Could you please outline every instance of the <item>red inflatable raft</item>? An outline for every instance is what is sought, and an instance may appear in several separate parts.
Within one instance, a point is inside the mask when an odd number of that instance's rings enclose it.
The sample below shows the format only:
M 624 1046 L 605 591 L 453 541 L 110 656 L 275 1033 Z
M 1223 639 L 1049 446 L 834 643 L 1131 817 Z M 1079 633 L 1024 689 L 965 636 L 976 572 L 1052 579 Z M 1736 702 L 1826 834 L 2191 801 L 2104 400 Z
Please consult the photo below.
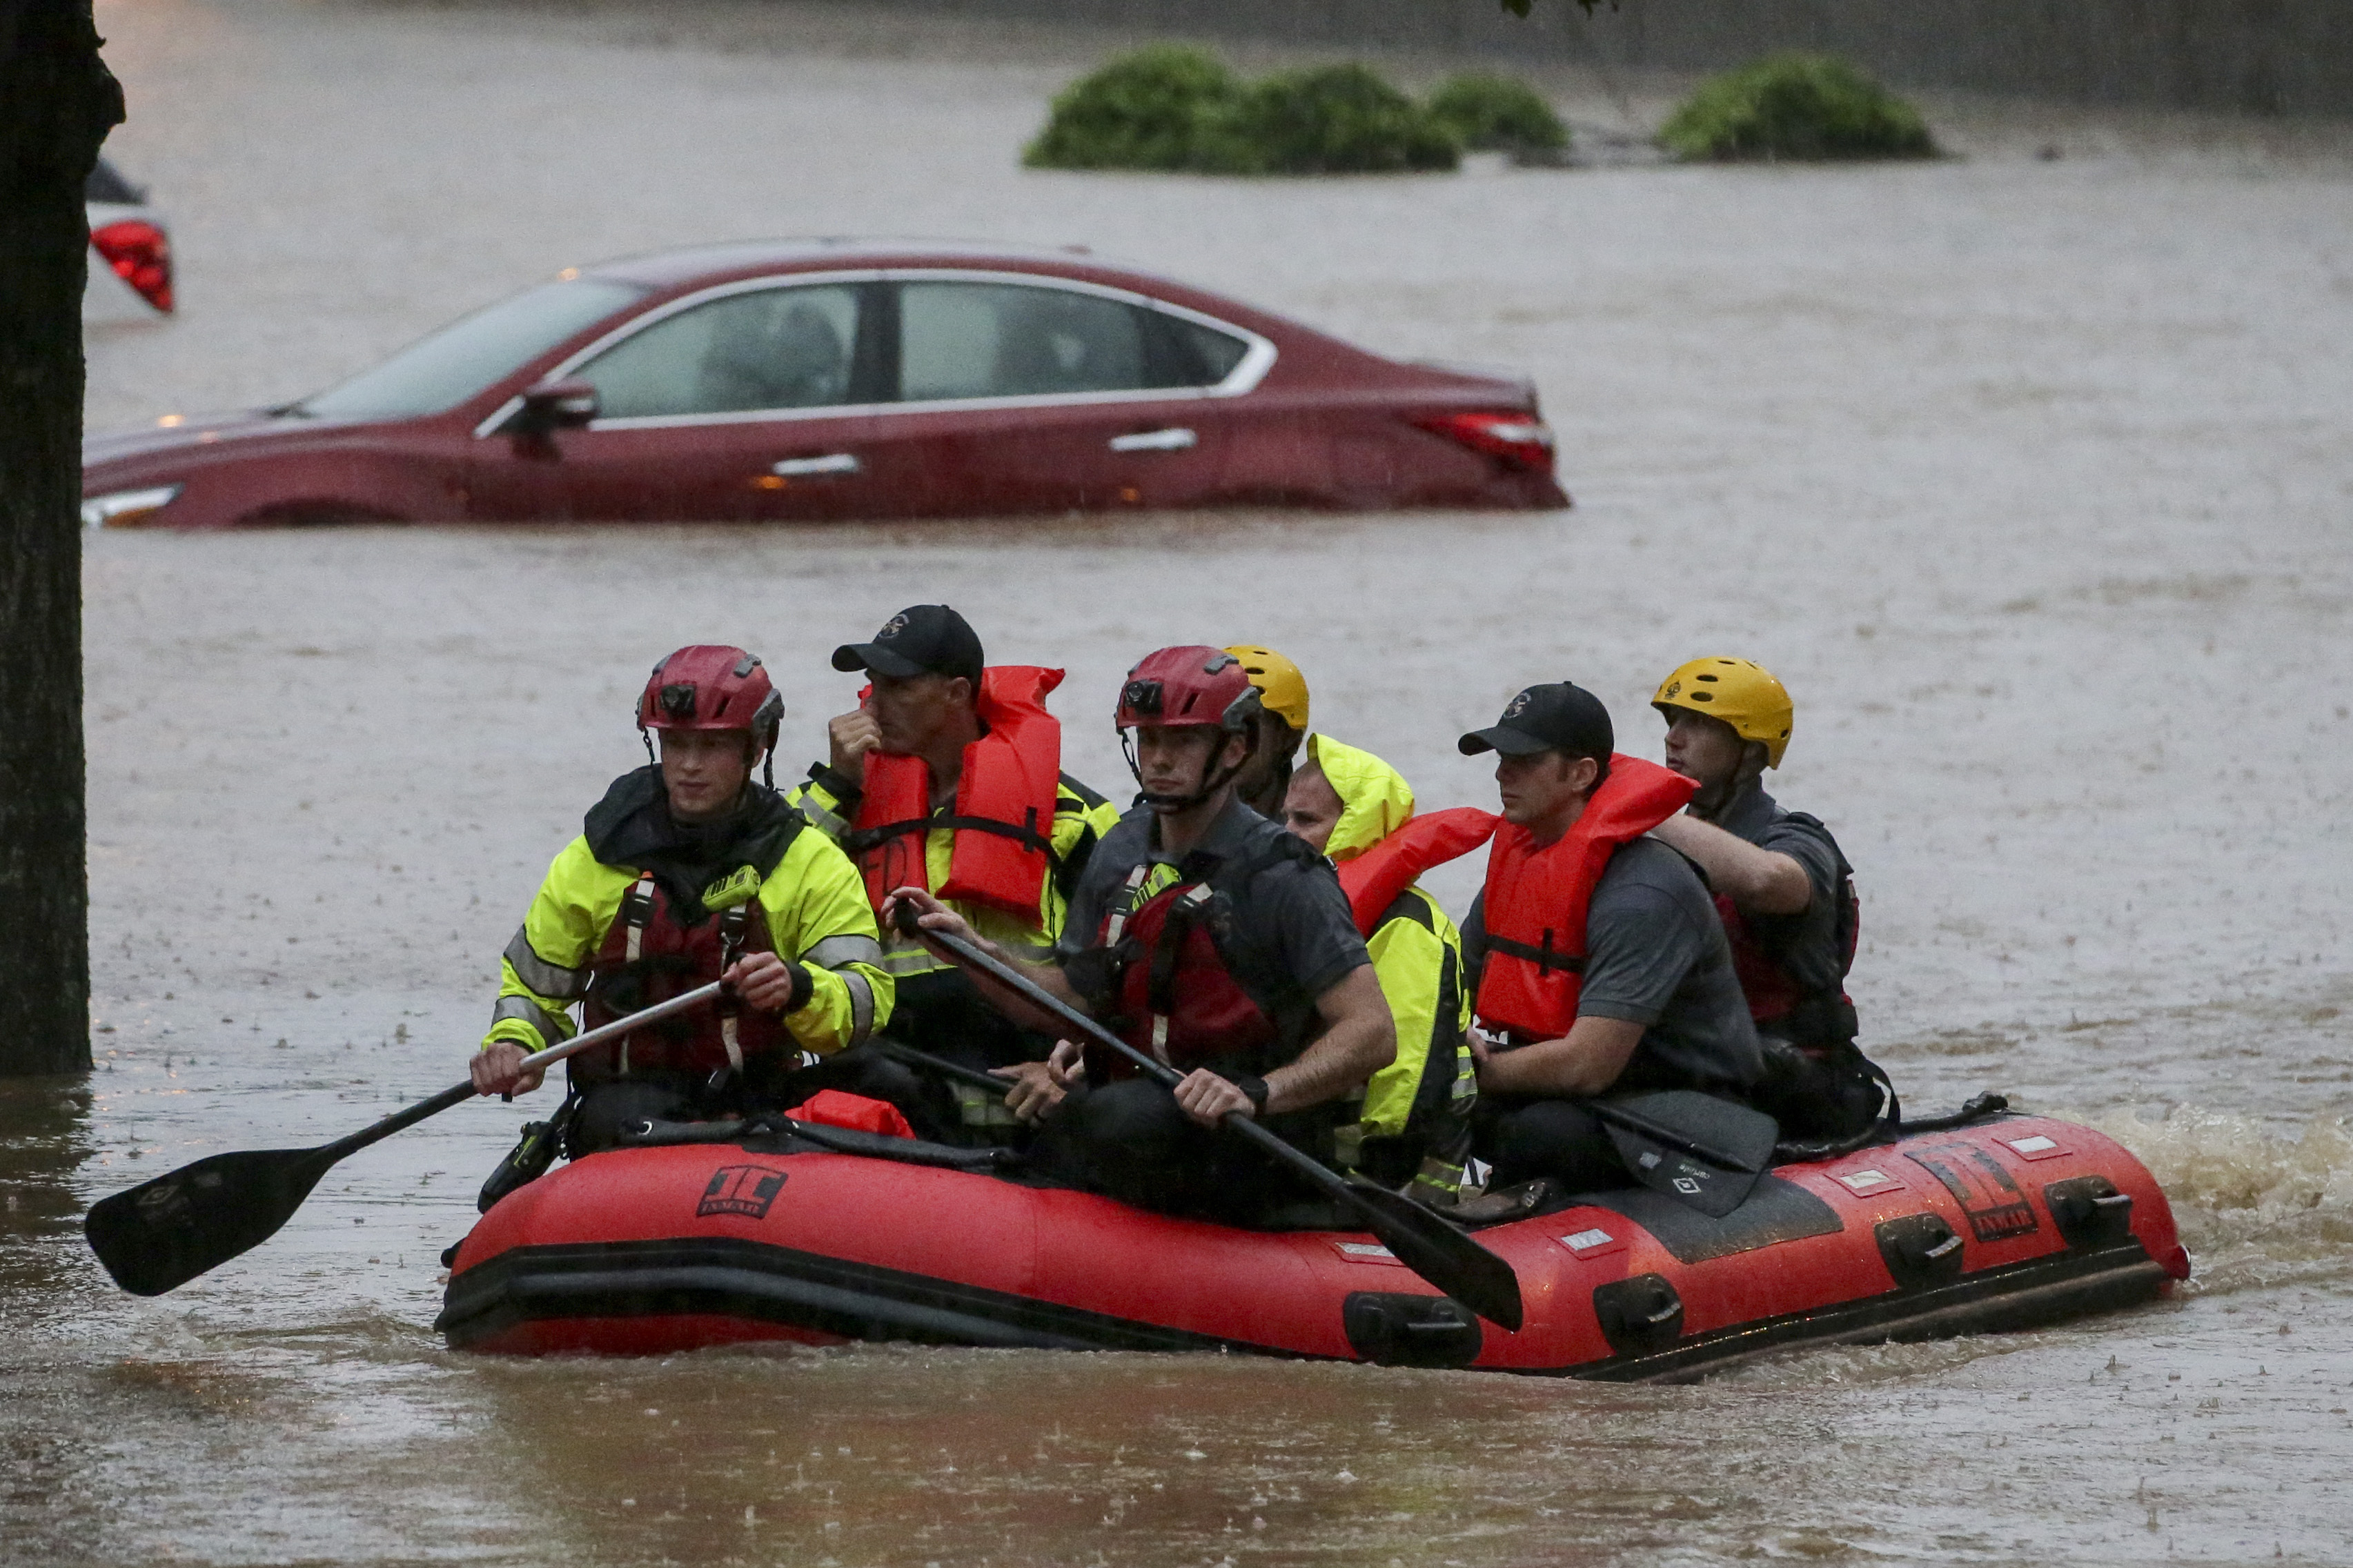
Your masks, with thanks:
M 2142 1164 L 2109 1139 L 2078 1125 L 2014 1114 L 1773 1172 L 1737 1211 L 1715 1220 L 1644 1189 L 1585 1195 L 1565 1209 L 1482 1228 L 1478 1238 L 1516 1269 L 1526 1310 L 1524 1330 L 1508 1333 L 1438 1294 L 1365 1235 L 1335 1231 L 1247 1231 L 1155 1215 L 1082 1193 L 1026 1185 L 974 1168 L 985 1156 L 817 1129 L 839 1148 L 889 1149 L 893 1158 L 817 1149 L 798 1138 L 618 1149 L 569 1164 L 505 1198 L 458 1247 L 438 1327 L 453 1347 L 492 1352 L 654 1354 L 734 1342 L 888 1340 L 1054 1349 L 1208 1350 L 1627 1380 L 1686 1377 L 1794 1344 L 1923 1339 L 2026 1326 L 2152 1299 L 2189 1270 L 2165 1196 Z

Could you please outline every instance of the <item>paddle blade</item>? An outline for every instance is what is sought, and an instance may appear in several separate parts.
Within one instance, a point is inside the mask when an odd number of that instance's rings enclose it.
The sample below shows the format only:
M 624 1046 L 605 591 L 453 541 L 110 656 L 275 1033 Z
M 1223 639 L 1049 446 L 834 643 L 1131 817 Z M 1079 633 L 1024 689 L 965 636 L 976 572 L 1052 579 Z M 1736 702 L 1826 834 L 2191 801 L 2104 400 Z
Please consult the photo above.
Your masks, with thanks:
M 1635 1180 L 1711 1217 L 1725 1217 L 1745 1202 L 1769 1164 L 1778 1129 L 1772 1118 L 1754 1109 L 1696 1091 L 1672 1090 L 1609 1101 L 1595 1108 L 1612 1142 Z
M 332 1162 L 322 1161 L 315 1150 L 230 1152 L 214 1155 L 100 1201 L 84 1216 L 85 1236 L 98 1258 L 122 1289 L 140 1296 L 161 1295 L 257 1246 L 282 1227 Z
M 1481 1316 L 1509 1331 L 1518 1331 L 1524 1318 L 1519 1281 L 1510 1265 L 1437 1215 L 1410 1199 L 1357 1178 L 1345 1182 L 1345 1195 L 1367 1221 L 1367 1228 L 1398 1259 L 1427 1281 Z

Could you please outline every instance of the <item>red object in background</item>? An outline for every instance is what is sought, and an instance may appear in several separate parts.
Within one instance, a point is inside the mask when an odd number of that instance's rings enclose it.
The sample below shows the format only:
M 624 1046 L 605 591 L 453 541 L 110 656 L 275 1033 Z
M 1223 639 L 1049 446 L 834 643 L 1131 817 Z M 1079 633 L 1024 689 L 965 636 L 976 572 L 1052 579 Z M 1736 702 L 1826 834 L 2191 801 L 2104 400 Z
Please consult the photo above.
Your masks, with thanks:
M 113 270 L 161 312 L 172 312 L 174 302 L 170 250 L 167 237 L 158 226 L 142 220 L 123 220 L 103 226 L 90 233 L 90 242 Z
M 1554 472 L 1555 440 L 1551 428 L 1529 413 L 1510 411 L 1477 411 L 1451 414 L 1415 421 L 1421 427 L 1454 439 L 1469 448 L 1501 459 L 1520 469 L 1549 478 Z
M 271 410 L 212 417 L 168 416 L 153 428 L 94 435 L 84 446 L 83 493 L 94 500 L 171 490 L 167 501 L 121 510 L 127 523 L 190 529 L 319 522 L 696 521 L 773 522 L 1211 507 L 1557 509 L 1570 503 L 1552 476 L 1552 443 L 1532 386 L 1509 375 L 1390 360 L 1236 300 L 1070 252 L 925 243 L 776 242 L 673 252 L 575 270 L 454 323 L 332 391 Z M 125 219 L 93 237 L 118 272 L 169 286 L 160 230 Z
M 915 1135 L 911 1124 L 896 1107 L 887 1102 L 837 1090 L 825 1089 L 784 1113 L 794 1120 L 912 1140 Z

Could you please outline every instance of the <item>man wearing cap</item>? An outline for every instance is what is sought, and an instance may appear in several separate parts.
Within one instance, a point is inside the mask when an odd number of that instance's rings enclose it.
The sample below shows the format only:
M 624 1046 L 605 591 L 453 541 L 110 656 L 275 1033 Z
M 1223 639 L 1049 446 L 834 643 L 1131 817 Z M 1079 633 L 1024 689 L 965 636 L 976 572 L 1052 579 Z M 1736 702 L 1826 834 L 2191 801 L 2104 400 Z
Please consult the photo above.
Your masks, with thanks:
M 1614 728 L 1600 700 L 1569 681 L 1529 687 L 1513 699 L 1495 725 L 1460 737 L 1462 754 L 1494 752 L 1503 819 L 1491 846 L 1485 885 L 1464 926 L 1465 956 L 1478 970 L 1472 1050 L 1480 1064 L 1477 1151 L 1493 1164 L 1495 1188 L 1548 1177 L 1573 1193 L 1624 1184 L 1627 1173 L 1599 1123 L 1574 1101 L 1604 1094 L 1686 1088 L 1744 1100 L 1762 1074 L 1758 1046 L 1716 911 L 1700 878 L 1674 849 L 1645 836 L 1690 801 L 1694 784 L 1656 764 L 1614 752 Z
M 1116 714 L 1143 800 L 1107 834 L 1078 882 L 1062 937 L 1045 963 L 1027 966 L 1038 984 L 1186 1075 L 1173 1091 L 1067 1039 L 1055 1047 L 1047 1076 L 1019 1082 L 1010 1100 L 1019 1114 L 1045 1119 L 1038 1147 L 1050 1168 L 1073 1184 L 1143 1206 L 1237 1222 L 1303 1194 L 1285 1173 L 1218 1128 L 1229 1114 L 1256 1119 L 1296 1147 L 1331 1163 L 1336 1127 L 1351 1119 L 1349 1096 L 1394 1058 L 1395 1029 L 1362 939 L 1330 864 L 1296 837 L 1242 805 L 1234 793 L 1261 698 L 1232 656 L 1214 647 L 1161 648 L 1130 670 Z M 895 895 L 915 905 L 924 928 L 972 940 L 968 922 L 931 893 L 912 886 Z M 1029 1005 L 986 982 L 983 991 L 1011 1013 L 1046 1023 Z
M 1856 948 L 1859 912 L 1851 868 L 1827 827 L 1815 816 L 1786 810 L 1762 787 L 1762 773 L 1781 763 L 1793 727 L 1794 707 L 1783 684 L 1761 666 L 1746 658 L 1713 656 L 1686 662 L 1662 680 L 1651 704 L 1666 721 L 1665 765 L 1699 785 L 1686 812 L 1660 824 L 1654 835 L 1697 863 L 1708 879 L 1765 1055 L 1767 1084 L 1761 1100 L 1796 1140 L 1834 1142 L 1857 1137 L 1900 1112 L 1889 1079 L 1855 1047 L 1859 1021 L 1843 984 Z
M 870 684 L 858 708 L 829 721 L 830 758 L 787 798 L 859 862 L 874 908 L 902 884 L 935 891 L 988 939 L 1032 962 L 1045 960 L 1061 933 L 1069 898 L 1097 842 L 1119 819 L 1115 807 L 1060 769 L 1060 726 L 1043 702 L 1063 678 L 1060 669 L 985 664 L 981 641 L 963 616 L 946 605 L 919 605 L 891 617 L 871 641 L 835 649 L 834 668 L 866 673 Z M 898 984 L 890 1037 L 970 1067 L 991 1070 L 1040 1063 L 1052 1041 L 1024 1031 L 981 1000 L 961 971 L 885 925 L 883 966 Z M 935 1084 L 927 1099 L 935 1133 L 952 1127 L 983 1142 L 1001 1137 L 1019 1123 L 1000 1100 L 962 1084 Z

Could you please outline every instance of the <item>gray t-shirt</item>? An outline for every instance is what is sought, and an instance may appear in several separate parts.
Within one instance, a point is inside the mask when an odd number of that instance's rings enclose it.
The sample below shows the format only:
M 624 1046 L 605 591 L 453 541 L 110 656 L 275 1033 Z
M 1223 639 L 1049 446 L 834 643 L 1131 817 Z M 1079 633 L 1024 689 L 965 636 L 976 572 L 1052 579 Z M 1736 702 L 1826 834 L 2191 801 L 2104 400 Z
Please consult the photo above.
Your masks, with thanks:
M 1345 894 L 1326 864 L 1282 858 L 1265 867 L 1235 899 L 1235 941 L 1254 953 L 1273 955 L 1269 967 L 1286 977 L 1303 1001 L 1311 1002 L 1371 960 Z M 1134 868 L 1146 862 L 1174 865 L 1158 848 L 1157 820 L 1148 807 L 1132 809 L 1097 845 L 1073 892 L 1056 958 L 1063 960 L 1098 944 L 1105 914 Z M 1195 851 L 1230 867 L 1260 856 L 1290 832 L 1235 800 L 1229 800 Z
M 1757 1037 L 1715 906 L 1699 877 L 1677 852 L 1659 841 L 1641 837 L 1620 847 L 1611 857 L 1588 902 L 1586 934 L 1587 962 L 1578 995 L 1577 1014 L 1643 1024 L 1645 1032 L 1621 1079 L 1635 1084 L 1684 1080 L 1746 1085 L 1757 1081 L 1762 1070 Z M 1463 925 L 1466 958 L 1484 963 L 1483 900 Z
M 1784 810 L 1758 784 L 1752 784 L 1715 821 L 1715 825 L 1761 848 L 1790 857 L 1806 871 L 1812 895 L 1806 909 L 1791 915 L 1743 912 L 1743 921 L 1761 949 L 1801 988 L 1834 993 L 1841 989 L 1850 961 L 1839 931 L 1841 906 L 1850 869 L 1832 837 L 1818 819 Z

